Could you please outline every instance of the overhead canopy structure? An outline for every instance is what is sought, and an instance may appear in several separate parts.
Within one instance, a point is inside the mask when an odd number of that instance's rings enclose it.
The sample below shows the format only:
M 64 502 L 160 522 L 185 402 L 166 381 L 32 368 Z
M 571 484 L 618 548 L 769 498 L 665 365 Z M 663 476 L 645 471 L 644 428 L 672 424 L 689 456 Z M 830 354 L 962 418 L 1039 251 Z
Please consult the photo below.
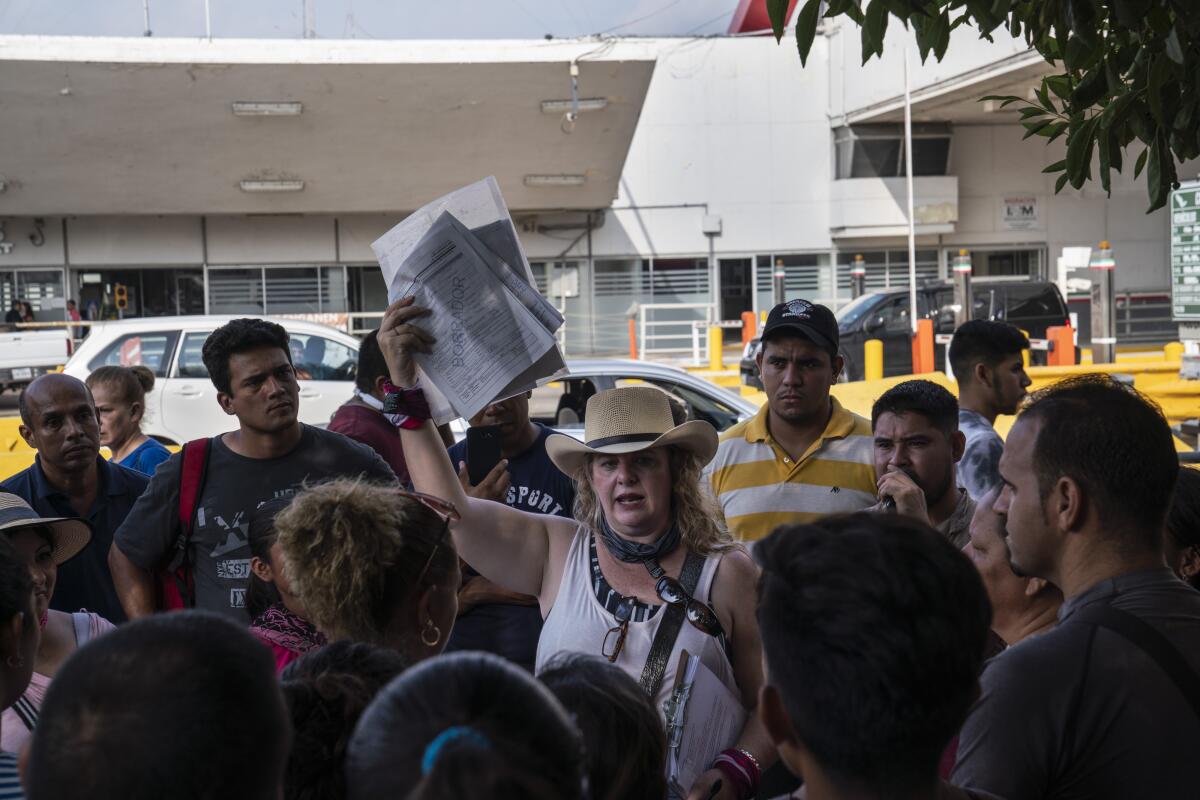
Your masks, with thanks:
M 511 209 L 599 209 L 611 204 L 654 68 L 655 55 L 648 45 L 608 40 L 453 42 L 418 41 L 222 40 L 0 36 L 0 215 L 393 212 L 411 210 L 459 186 L 494 174 Z M 578 63 L 578 98 L 585 100 L 573 126 L 564 119 L 571 96 L 571 63 Z
M 1025 51 L 940 82 L 913 90 L 911 94 L 913 120 L 917 122 L 952 122 L 962 124 L 1008 124 L 1018 122 L 1021 105 L 1013 103 L 1003 109 L 997 101 L 981 102 L 980 98 L 993 95 L 1022 97 L 1034 102 L 1032 91 L 1040 86 L 1042 77 L 1055 71 L 1041 55 L 1033 51 Z M 900 95 L 869 106 L 847 112 L 845 121 L 850 124 L 867 123 L 902 122 L 904 118 L 904 97 Z

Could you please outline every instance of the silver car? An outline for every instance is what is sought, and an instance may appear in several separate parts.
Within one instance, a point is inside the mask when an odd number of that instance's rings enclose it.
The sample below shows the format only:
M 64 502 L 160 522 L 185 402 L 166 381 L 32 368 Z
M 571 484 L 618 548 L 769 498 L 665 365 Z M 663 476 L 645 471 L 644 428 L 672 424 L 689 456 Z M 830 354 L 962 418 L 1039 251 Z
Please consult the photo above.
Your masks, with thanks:
M 649 362 L 618 359 L 569 359 L 567 363 L 568 375 L 554 380 L 536 389 L 530 402 L 530 415 L 533 420 L 582 439 L 586 399 L 599 391 L 629 385 L 653 385 L 666 391 L 687 406 L 689 419 L 700 419 L 710 423 L 720 432 L 758 412 L 758 406 L 737 394 L 676 367 Z
M 170 445 L 231 430 L 237 423 L 218 406 L 215 392 L 201 358 L 201 349 L 209 334 L 232 316 L 146 318 L 96 324 L 63 371 L 82 380 L 101 365 L 145 365 L 157 374 L 154 388 L 147 398 L 143 432 Z M 537 388 L 531 400 L 531 417 L 581 439 L 586 399 L 597 391 L 633 383 L 648 383 L 662 388 L 688 405 L 690 418 L 707 420 L 720 431 L 756 412 L 757 407 L 735 394 L 674 367 L 637 361 L 606 359 L 568 360 L 568 374 Z M 324 427 L 336 409 L 353 395 L 359 341 L 344 332 L 308 321 L 277 319 L 291 334 L 292 355 L 300 383 L 300 419 L 306 423 Z M 451 425 L 457 440 L 465 436 L 466 422 L 458 419 Z

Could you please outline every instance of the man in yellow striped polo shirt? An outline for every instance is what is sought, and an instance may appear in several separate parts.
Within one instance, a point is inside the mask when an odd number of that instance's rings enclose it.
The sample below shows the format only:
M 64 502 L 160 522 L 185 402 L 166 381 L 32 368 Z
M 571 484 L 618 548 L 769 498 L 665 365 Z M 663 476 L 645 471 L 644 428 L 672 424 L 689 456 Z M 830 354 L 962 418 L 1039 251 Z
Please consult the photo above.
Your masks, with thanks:
M 863 510 L 877 502 L 871 422 L 846 410 L 829 393 L 845 362 L 838 353 L 838 326 L 833 314 L 827 307 L 798 299 L 777 305 L 768 316 L 757 361 L 767 402 L 756 416 L 729 429 L 722 435 L 716 455 L 705 471 L 730 531 L 739 539 L 754 541 L 764 537 L 780 524 L 810 521 L 829 514 Z

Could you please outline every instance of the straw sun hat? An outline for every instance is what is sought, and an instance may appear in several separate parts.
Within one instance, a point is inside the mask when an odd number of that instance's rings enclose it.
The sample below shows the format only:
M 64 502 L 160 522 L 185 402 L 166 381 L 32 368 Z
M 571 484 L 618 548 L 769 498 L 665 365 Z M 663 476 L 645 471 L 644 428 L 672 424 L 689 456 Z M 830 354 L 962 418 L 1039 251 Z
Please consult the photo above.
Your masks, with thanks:
M 706 465 L 717 451 L 718 438 L 715 429 L 707 422 L 698 419 L 674 426 L 668 395 L 660 389 L 649 386 L 630 386 L 601 391 L 589 398 L 586 405 L 583 443 L 564 434 L 553 434 L 546 439 L 546 450 L 553 463 L 568 476 L 585 464 L 588 456 L 594 454 L 623 454 L 659 446 L 672 445 L 695 454 Z
M 52 557 L 56 565 L 64 563 L 79 553 L 89 542 L 92 536 L 90 527 L 84 520 L 69 518 L 42 518 L 18 495 L 0 492 L 0 534 L 8 535 L 22 528 L 45 526 L 51 530 L 53 538 L 53 548 Z

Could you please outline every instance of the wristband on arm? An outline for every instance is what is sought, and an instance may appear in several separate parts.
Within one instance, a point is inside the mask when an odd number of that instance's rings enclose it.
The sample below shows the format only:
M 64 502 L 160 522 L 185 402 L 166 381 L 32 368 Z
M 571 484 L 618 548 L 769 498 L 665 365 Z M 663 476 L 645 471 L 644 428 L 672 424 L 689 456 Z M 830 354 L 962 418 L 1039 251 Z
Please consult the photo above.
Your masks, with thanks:
M 423 391 L 418 385 L 412 388 L 404 389 L 397 387 L 389 381 L 385 379 L 382 386 L 384 393 L 383 409 L 384 413 L 398 417 L 397 425 L 401 428 L 410 430 L 420 428 L 425 421 L 432 418 L 431 412 Z
M 721 752 L 713 762 L 712 768 L 720 770 L 734 787 L 739 797 L 743 800 L 754 797 L 757 793 L 761 776 L 761 770 L 757 760 L 750 752 L 739 748 L 730 748 Z

